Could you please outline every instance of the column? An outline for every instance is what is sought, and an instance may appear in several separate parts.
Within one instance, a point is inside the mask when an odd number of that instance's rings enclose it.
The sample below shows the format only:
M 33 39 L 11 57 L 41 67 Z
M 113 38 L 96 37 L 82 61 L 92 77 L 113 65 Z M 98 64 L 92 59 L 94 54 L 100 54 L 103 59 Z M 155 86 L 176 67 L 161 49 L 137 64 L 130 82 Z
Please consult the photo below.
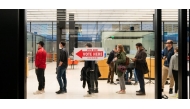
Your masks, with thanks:
M 161 14 L 161 9 L 157 9 L 155 10 L 154 21 L 153 19 L 154 23 L 153 22 L 154 27 L 153 27 L 155 30 L 155 99 L 162 99 L 161 85 L 162 81 L 162 66 L 161 53 L 160 55 L 162 48 L 161 50 L 162 44 L 161 45 L 162 41 L 162 29 L 161 25 L 162 26 L 161 20 L 162 16 L 161 18 L 162 12 Z
M 59 63 L 58 59 L 59 60 L 60 51 L 59 47 L 59 43 L 62 41 L 66 41 L 66 9 L 57 9 L 57 65 L 58 67 Z
M 179 91 L 178 98 L 181 99 L 187 99 L 187 47 L 188 46 L 184 46 L 184 44 L 186 45 L 187 43 L 187 9 L 179 9 L 178 12 L 178 83 Z
M 77 27 L 75 28 L 74 14 L 73 13 L 69 13 L 69 54 L 71 54 L 74 50 L 75 46 L 77 49 L 78 45 L 78 28 Z
M 188 32 L 189 30 L 188 34 L 189 33 L 188 37 L 190 37 L 190 8 L 189 11 L 189 29 Z M 189 100 L 190 98 L 190 74 L 188 70 L 189 80 Z M 188 67 L 190 68 L 190 63 Z M 188 43 L 189 43 L 189 42 L 188 41 Z M 189 44 L 188 45 L 189 47 Z M 190 51 L 190 50 L 189 49 L 189 51 Z
M 1 52 L 0 54 L 1 70 L 0 81 L 1 85 L 0 96 L 1 99 L 26 99 L 27 95 L 26 84 L 26 57 L 27 59 L 26 53 L 27 49 L 26 48 L 26 37 L 26 13 L 24 9 L 0 9 L 0 36 L 1 34 L 0 42 L 0 48 Z

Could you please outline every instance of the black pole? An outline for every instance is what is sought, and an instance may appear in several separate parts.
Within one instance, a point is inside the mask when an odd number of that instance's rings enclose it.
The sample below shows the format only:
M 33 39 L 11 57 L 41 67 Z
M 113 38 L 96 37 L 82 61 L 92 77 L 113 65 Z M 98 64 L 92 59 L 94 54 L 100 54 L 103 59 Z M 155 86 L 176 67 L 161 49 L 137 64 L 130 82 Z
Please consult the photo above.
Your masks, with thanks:
M 179 48 L 178 53 L 179 56 L 178 61 L 178 79 L 179 93 L 178 98 L 181 99 L 187 99 L 187 86 L 188 88 L 187 83 L 187 74 L 183 72 L 187 72 L 187 9 L 179 9 L 178 12 L 178 50 Z
M 155 32 L 155 14 L 153 14 L 153 29 Z
M 189 11 L 189 26 L 188 39 L 190 36 L 190 8 Z M 190 98 L 190 74 L 188 70 L 189 80 L 189 100 Z M 190 63 L 188 67 L 190 68 Z M 190 50 L 188 50 L 188 54 L 189 52 Z M 189 41 L 188 44 L 189 46 Z M 190 49 L 190 48 L 189 47 L 189 49 Z
M 142 29 L 142 20 L 141 22 L 141 31 Z
M 162 38 L 163 41 L 162 44 L 163 42 L 162 49 L 164 49 L 164 21 L 163 23 L 163 31 L 162 29 L 163 33 Z
M 62 30 L 64 35 L 65 34 L 66 24 L 66 9 L 57 9 L 57 67 L 59 64 L 59 60 L 58 62 L 60 53 L 59 44 L 61 40 L 62 42 Z M 65 39 L 65 36 L 64 37 Z
M 155 98 L 157 99 L 161 99 L 162 97 L 161 92 L 162 94 L 161 89 L 162 73 L 161 67 L 162 69 L 162 64 L 161 53 L 160 55 L 162 48 L 161 50 L 162 43 L 161 45 L 162 41 L 162 26 L 161 28 L 162 23 L 161 20 L 162 16 L 161 18 L 162 12 L 161 14 L 161 9 L 155 9 L 154 21 L 155 23 L 154 22 L 154 27 L 152 28 L 155 28 Z
M 31 31 L 31 21 L 30 23 L 30 33 Z

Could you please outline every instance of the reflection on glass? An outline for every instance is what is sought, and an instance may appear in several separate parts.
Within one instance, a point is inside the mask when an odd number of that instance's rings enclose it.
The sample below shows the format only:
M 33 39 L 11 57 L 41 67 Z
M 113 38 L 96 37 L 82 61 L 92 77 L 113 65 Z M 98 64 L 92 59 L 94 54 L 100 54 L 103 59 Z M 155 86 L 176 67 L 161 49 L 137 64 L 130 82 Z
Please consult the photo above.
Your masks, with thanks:
M 125 45 L 126 49 L 128 49 L 129 50 L 127 55 L 132 58 L 134 57 L 137 51 L 136 48 L 135 44 L 139 42 L 143 44 L 143 46 L 147 51 L 148 57 L 149 55 L 150 50 L 153 51 L 155 50 L 154 43 L 155 43 L 154 40 L 155 40 L 154 37 L 154 32 L 102 32 L 102 47 L 104 48 L 106 53 L 108 53 L 113 49 L 115 45 L 120 44 L 121 44 Z
M 27 51 L 28 63 L 29 67 L 28 65 L 29 69 L 33 69 L 33 54 L 32 56 L 33 52 L 32 44 L 33 46 L 32 41 L 32 34 L 31 33 L 27 33 Z

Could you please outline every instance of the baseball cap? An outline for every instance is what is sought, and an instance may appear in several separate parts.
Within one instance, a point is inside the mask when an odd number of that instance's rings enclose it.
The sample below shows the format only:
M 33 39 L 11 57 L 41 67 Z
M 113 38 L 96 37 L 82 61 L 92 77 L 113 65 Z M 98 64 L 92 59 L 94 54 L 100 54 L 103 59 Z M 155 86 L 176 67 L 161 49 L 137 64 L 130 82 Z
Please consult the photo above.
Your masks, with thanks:
M 40 44 L 43 48 L 44 45 L 44 42 L 42 41 L 40 41 L 36 44 Z

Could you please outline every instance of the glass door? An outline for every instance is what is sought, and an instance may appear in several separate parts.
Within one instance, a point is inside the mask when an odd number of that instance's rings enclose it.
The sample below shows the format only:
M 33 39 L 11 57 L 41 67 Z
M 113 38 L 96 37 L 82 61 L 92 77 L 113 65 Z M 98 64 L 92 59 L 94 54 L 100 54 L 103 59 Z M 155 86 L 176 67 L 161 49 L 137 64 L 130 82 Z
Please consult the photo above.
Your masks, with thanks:
M 34 65 L 33 67 L 33 42 L 32 44 L 33 40 L 33 34 L 31 33 L 27 33 L 27 56 L 28 60 L 29 70 L 33 69 Z

